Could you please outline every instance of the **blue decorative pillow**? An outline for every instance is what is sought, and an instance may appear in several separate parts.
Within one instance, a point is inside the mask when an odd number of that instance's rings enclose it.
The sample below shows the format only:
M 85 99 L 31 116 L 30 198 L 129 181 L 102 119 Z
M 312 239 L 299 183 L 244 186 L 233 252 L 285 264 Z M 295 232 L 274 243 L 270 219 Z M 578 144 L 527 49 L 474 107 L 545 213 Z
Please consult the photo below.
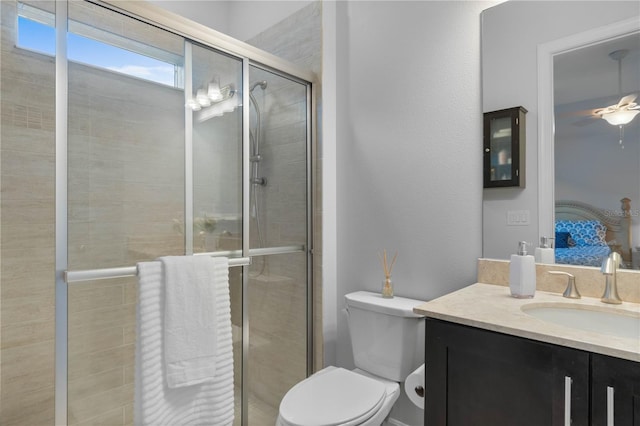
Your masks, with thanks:
M 558 248 L 569 248 L 569 243 L 570 233 L 565 231 L 559 231 L 561 232 L 556 231 L 555 234 L 555 247 Z
M 575 245 L 579 247 L 598 246 L 606 246 L 605 236 L 606 234 L 606 226 L 598 221 L 572 221 L 560 220 L 556 222 L 556 232 L 569 232 L 570 238 L 575 241 Z

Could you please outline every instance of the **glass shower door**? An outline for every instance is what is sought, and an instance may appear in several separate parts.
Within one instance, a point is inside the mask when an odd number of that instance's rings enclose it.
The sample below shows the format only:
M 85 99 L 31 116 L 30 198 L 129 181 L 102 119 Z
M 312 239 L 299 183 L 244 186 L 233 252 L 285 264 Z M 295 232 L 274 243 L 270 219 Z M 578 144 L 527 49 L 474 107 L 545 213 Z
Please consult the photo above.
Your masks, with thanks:
M 198 44 L 187 42 L 187 61 L 192 64 L 187 86 L 186 106 L 188 127 L 192 132 L 186 136 L 192 140 L 193 160 L 193 253 L 225 252 L 227 256 L 240 256 L 242 252 L 242 115 L 242 61 Z M 240 425 L 242 420 L 242 358 L 243 354 L 242 335 L 243 320 L 242 313 L 243 288 L 241 267 L 229 268 L 229 276 L 234 364 L 234 381 L 235 425 Z
M 310 84 L 254 64 L 249 59 L 230 55 L 91 2 L 60 2 L 61 8 L 68 5 L 67 62 L 56 63 L 65 83 L 69 107 L 56 106 L 56 114 L 69 130 L 56 149 L 56 168 L 56 188 L 67 189 L 60 198 L 65 208 L 56 218 L 56 244 L 56 253 L 66 253 L 63 260 L 56 259 L 56 287 L 56 401 L 56 423 L 73 425 L 104 424 L 133 425 L 134 393 L 138 290 L 135 264 L 162 256 L 206 253 L 231 257 L 250 256 L 253 264 L 229 269 L 234 359 L 235 425 L 274 424 L 281 398 L 293 385 L 306 377 L 310 364 L 310 252 Z M 35 11 L 33 16 L 39 19 L 46 15 Z
M 69 2 L 68 65 L 68 270 L 75 271 L 132 266 L 161 256 L 241 250 L 242 192 L 242 110 L 237 91 L 241 81 L 242 60 L 190 42 L 176 35 L 88 2 Z M 136 329 L 137 280 L 134 276 L 72 283 L 68 285 L 68 371 L 67 414 L 68 424 L 92 424 L 133 425 Z M 230 285 L 232 296 L 236 425 L 241 422 L 241 326 L 241 267 L 230 268 Z
M 249 357 L 248 362 L 249 387 L 248 400 L 249 424 L 274 424 L 282 397 L 294 385 L 306 377 L 308 362 L 307 334 L 308 286 L 307 260 L 308 188 L 308 102 L 306 85 L 252 65 L 249 76 L 250 84 L 250 251 L 252 262 L 248 276 Z

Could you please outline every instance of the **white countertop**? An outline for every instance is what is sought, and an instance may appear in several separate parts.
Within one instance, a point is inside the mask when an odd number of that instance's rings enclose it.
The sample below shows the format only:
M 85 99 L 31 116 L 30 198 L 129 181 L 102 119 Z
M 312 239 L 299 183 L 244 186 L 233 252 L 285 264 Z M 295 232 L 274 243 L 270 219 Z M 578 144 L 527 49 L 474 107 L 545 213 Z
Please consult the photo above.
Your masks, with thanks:
M 560 345 L 634 361 L 640 362 L 640 335 L 637 339 L 619 337 L 571 328 L 542 320 L 527 314 L 521 309 L 524 305 L 558 303 L 586 307 L 591 306 L 595 309 L 620 309 L 640 315 L 640 304 L 624 302 L 620 305 L 605 305 L 598 299 L 584 297 L 576 300 L 564 298 L 561 294 L 537 291 L 533 299 L 517 299 L 510 296 L 509 287 L 477 283 L 415 307 L 414 312 L 429 317 L 549 343 Z

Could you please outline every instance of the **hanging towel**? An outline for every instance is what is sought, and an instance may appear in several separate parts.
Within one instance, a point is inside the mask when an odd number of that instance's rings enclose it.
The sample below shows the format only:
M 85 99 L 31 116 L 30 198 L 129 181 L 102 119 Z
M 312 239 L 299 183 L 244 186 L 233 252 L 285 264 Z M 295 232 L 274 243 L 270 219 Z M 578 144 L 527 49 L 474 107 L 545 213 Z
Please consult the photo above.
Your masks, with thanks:
M 163 283 L 163 267 L 161 261 L 138 263 L 138 294 L 135 372 L 134 422 L 136 426 L 187 426 L 191 425 L 226 426 L 233 424 L 234 416 L 233 360 L 228 273 L 228 260 L 224 258 L 213 258 L 215 262 L 215 274 L 213 284 L 216 290 L 215 312 L 217 324 L 216 336 L 215 375 L 213 380 L 196 385 L 170 389 L 167 385 L 165 372 L 164 335 L 165 295 Z
M 165 296 L 164 334 L 165 370 L 167 385 L 171 388 L 195 385 L 212 380 L 215 374 L 216 332 L 216 313 L 214 308 L 216 299 L 216 288 L 214 284 L 216 259 L 209 256 L 169 256 L 158 259 L 163 263 Z

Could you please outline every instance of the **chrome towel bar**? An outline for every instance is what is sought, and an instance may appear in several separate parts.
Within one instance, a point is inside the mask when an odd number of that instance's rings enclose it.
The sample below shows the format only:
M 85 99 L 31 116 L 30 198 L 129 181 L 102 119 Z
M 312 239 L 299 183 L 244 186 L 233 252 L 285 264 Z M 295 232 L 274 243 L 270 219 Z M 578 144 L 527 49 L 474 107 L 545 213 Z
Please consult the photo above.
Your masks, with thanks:
M 290 246 L 250 249 L 249 252 L 250 257 L 237 257 L 242 255 L 242 250 L 221 251 L 201 253 L 195 253 L 192 255 L 207 255 L 215 257 L 220 257 L 224 256 L 229 257 L 229 265 L 230 267 L 251 265 L 251 258 L 254 256 L 259 256 L 279 254 L 288 254 L 305 252 L 305 245 L 300 246 Z M 67 283 L 72 283 L 86 281 L 105 279 L 137 276 L 137 266 L 130 266 L 126 267 L 119 267 L 85 270 L 67 271 L 63 272 L 63 280 Z
M 64 280 L 68 283 L 105 279 L 137 276 L 137 266 L 132 266 L 128 267 L 121 267 L 86 270 L 68 271 L 64 272 Z M 251 258 L 247 257 L 243 257 L 239 258 L 229 258 L 229 267 L 251 265 Z

